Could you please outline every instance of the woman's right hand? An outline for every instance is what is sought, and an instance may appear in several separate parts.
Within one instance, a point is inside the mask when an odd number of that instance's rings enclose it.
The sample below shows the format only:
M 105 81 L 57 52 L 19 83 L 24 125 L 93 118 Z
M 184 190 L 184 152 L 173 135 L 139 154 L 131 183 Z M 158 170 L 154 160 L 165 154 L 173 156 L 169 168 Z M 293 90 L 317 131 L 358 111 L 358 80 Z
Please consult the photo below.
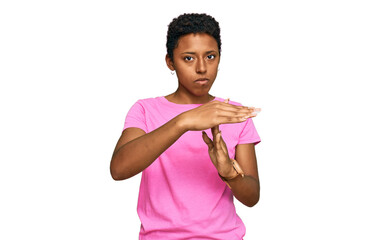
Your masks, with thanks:
M 224 102 L 216 101 L 212 101 L 191 110 L 185 112 L 179 115 L 181 124 L 185 131 L 196 131 L 205 130 L 211 128 L 220 124 L 245 122 L 249 118 L 255 117 L 260 110 L 260 109 L 252 107 L 238 106 L 229 104 L 228 99 Z

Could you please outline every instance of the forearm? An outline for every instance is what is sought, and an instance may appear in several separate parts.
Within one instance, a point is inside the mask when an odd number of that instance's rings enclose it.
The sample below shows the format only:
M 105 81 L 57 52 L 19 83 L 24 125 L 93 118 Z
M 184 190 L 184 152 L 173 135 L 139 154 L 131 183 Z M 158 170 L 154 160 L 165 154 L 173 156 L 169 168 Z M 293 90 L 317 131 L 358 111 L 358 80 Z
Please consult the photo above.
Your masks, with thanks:
M 180 117 L 178 116 L 151 132 L 135 139 L 118 148 L 113 155 L 111 163 L 111 175 L 116 180 L 123 180 L 131 177 L 139 173 L 145 169 L 151 164 L 186 131 L 182 125 Z
M 231 189 L 235 197 L 242 203 L 247 206 L 251 207 L 255 205 L 259 200 L 260 194 L 260 185 L 258 181 L 254 177 L 247 175 L 246 174 L 243 178 L 239 176 L 234 179 L 228 181 L 231 187 Z

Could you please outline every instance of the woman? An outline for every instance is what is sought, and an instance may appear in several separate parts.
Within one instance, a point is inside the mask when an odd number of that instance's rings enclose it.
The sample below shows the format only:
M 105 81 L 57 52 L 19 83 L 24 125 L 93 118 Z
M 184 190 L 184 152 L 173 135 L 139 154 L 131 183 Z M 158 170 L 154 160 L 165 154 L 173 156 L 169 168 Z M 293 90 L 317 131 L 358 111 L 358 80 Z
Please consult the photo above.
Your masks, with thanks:
M 140 239 L 206 239 L 241 240 L 245 234 L 245 226 L 237 214 L 233 202 L 233 195 L 244 204 L 250 207 L 258 203 L 260 188 L 254 145 L 261 141 L 251 119 L 261 110 L 250 107 L 209 95 L 209 91 L 217 75 L 221 49 L 220 30 L 218 22 L 207 14 L 183 14 L 171 22 L 168 29 L 166 63 L 170 70 L 175 72 L 178 79 L 178 90 L 167 96 L 139 100 L 131 108 L 126 118 L 123 132 L 115 148 L 111 162 L 111 175 L 116 180 L 123 180 L 142 172 L 142 176 L 138 202 L 138 214 L 141 221 Z

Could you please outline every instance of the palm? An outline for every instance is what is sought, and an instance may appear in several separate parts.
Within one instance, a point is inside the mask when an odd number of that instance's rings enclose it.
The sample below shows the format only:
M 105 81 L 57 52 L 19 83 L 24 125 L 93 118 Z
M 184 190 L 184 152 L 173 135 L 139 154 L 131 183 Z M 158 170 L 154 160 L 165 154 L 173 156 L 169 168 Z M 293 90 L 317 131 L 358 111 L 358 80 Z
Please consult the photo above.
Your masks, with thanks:
M 205 132 L 203 132 L 203 138 L 204 142 L 208 145 L 208 150 L 210 158 L 214 165 L 217 169 L 220 175 L 225 176 L 229 175 L 230 172 L 232 167 L 227 148 L 226 144 L 222 138 L 221 133 L 219 130 L 219 126 L 214 126 L 216 127 L 211 128 L 213 135 L 213 141 L 209 138 Z

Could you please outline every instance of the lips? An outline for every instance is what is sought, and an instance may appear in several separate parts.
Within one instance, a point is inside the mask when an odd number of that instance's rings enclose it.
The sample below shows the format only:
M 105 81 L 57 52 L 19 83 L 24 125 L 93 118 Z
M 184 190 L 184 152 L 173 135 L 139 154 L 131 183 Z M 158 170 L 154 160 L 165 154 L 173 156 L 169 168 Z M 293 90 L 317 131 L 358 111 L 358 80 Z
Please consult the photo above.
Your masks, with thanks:
M 194 81 L 195 83 L 203 85 L 208 83 L 209 81 L 209 79 L 205 78 L 201 78 L 199 79 L 198 79 Z

